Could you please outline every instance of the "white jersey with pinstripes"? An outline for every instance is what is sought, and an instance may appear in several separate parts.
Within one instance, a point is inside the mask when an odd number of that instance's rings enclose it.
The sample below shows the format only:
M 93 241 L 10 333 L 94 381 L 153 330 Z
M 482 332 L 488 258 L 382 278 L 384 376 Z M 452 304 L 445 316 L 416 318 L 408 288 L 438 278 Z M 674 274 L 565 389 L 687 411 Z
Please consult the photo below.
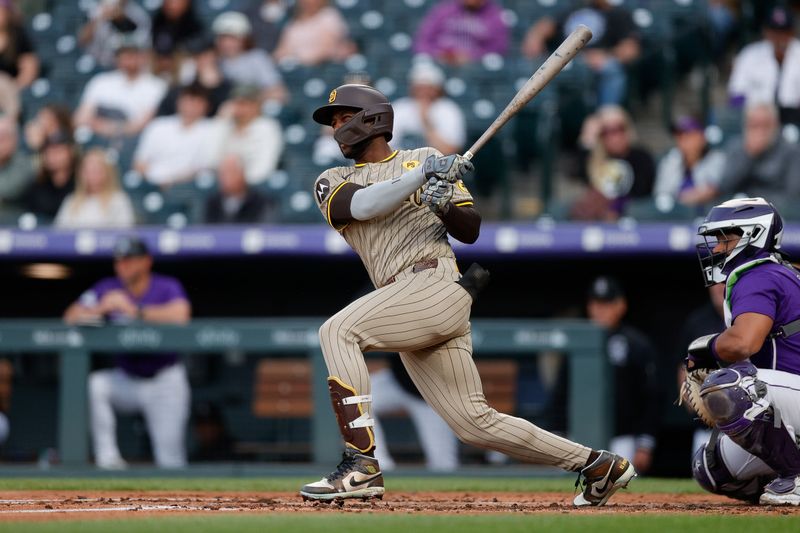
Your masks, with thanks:
M 421 188 L 391 213 L 365 221 L 355 221 L 342 225 L 333 224 L 330 214 L 330 202 L 347 182 L 365 186 L 395 178 L 423 163 L 429 155 L 442 156 L 435 148 L 426 147 L 413 150 L 396 150 L 383 161 L 329 169 L 320 175 L 315 183 L 315 198 L 328 223 L 341 233 L 348 243 L 360 257 L 374 285 L 380 288 L 393 276 L 418 262 L 438 258 L 455 258 L 443 222 L 420 202 Z M 474 199 L 460 180 L 454 187 L 453 203 L 458 206 L 472 205 Z

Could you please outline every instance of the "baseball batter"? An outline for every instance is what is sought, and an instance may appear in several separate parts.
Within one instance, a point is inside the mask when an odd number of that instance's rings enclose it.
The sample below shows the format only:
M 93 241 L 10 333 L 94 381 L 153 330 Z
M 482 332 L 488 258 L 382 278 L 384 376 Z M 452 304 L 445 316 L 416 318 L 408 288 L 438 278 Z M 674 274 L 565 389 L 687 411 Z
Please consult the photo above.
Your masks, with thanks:
M 699 368 L 713 369 L 699 388 L 700 408 L 706 411 L 703 417 L 716 426 L 710 440 L 696 452 L 692 465 L 694 476 L 705 489 L 734 498 L 774 505 L 800 505 L 800 450 L 797 443 L 800 422 L 800 274 L 780 253 L 783 225 L 781 218 L 773 206 L 762 198 L 749 198 L 728 201 L 712 208 L 697 232 L 705 239 L 698 249 L 706 284 L 725 283 L 724 311 L 726 328 L 722 333 L 702 336 L 691 343 L 686 361 L 687 369 L 691 372 Z
M 329 373 L 328 384 L 333 407 L 346 446 L 342 461 L 333 473 L 300 489 L 304 499 L 325 500 L 382 497 L 385 488 L 375 453 L 369 376 L 363 353 L 371 351 L 397 351 L 423 398 L 438 412 L 463 442 L 502 452 L 523 462 L 557 466 L 580 473 L 587 483 L 584 492 L 575 498 L 575 505 L 603 505 L 616 490 L 627 485 L 636 472 L 626 459 L 602 450 L 596 451 L 543 430 L 525 420 L 497 412 L 488 405 L 482 391 L 480 377 L 473 362 L 469 320 L 471 304 L 485 274 L 478 266 L 461 277 L 447 235 L 469 244 L 478 238 L 481 219 L 461 178 L 473 168 L 469 161 L 458 155 L 444 157 L 431 147 L 400 151 L 391 149 L 393 110 L 385 95 L 366 85 L 348 84 L 331 91 L 328 102 L 314 112 L 314 121 L 331 126 L 342 153 L 356 164 L 324 171 L 316 181 L 314 193 L 322 214 L 360 256 L 377 290 L 355 301 L 328 320 L 320 329 L 321 345 Z

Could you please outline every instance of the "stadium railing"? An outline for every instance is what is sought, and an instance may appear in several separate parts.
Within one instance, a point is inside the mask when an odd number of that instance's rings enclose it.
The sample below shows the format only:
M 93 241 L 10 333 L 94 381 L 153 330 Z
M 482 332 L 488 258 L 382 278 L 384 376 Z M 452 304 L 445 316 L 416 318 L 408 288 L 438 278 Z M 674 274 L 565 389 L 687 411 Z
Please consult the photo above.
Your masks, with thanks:
M 340 453 L 339 436 L 331 410 L 326 381 L 328 375 L 319 346 L 317 332 L 323 318 L 208 319 L 196 319 L 186 326 L 159 325 L 140 323 L 96 327 L 67 325 L 58 320 L 0 320 L 0 341 L 4 353 L 20 352 L 32 356 L 57 353 L 59 358 L 58 447 L 62 465 L 79 467 L 87 464 L 89 456 L 88 406 L 86 385 L 93 353 L 178 351 L 185 354 L 219 353 L 228 350 L 276 355 L 304 355 L 311 360 L 313 389 L 312 452 L 314 462 L 334 463 Z M 591 447 L 608 446 L 612 425 L 610 405 L 611 387 L 608 360 L 604 354 L 602 330 L 584 320 L 481 319 L 472 322 L 473 343 L 476 356 L 531 357 L 538 351 L 554 351 L 565 354 L 569 362 L 568 436 Z

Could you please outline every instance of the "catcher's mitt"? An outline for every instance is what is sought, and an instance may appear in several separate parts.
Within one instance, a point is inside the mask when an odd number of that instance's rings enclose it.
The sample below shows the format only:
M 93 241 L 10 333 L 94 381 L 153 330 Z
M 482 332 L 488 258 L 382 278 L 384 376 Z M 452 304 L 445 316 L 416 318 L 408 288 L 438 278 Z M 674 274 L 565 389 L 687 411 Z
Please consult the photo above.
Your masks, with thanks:
M 711 417 L 704 404 L 700 394 L 701 387 L 706 378 L 713 370 L 706 368 L 701 368 L 686 372 L 686 376 L 681 387 L 679 405 L 686 403 L 688 407 L 692 409 L 705 424 L 710 427 L 715 427 L 713 418 Z

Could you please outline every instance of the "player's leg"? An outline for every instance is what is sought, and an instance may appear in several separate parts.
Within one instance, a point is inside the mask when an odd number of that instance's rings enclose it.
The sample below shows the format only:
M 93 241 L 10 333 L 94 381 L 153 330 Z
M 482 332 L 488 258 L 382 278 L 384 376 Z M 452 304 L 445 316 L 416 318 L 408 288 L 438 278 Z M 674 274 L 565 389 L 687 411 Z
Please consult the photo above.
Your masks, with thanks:
M 800 390 L 800 377 L 772 371 L 758 371 L 750 362 L 744 361 L 714 372 L 704 381 L 701 392 L 705 406 L 714 419 L 719 430 L 748 452 L 759 458 L 778 474 L 779 478 L 766 487 L 761 503 L 788 504 L 800 505 L 800 452 L 791 422 L 800 422 L 796 403 L 800 399 L 793 388 Z
M 635 435 L 620 435 L 612 438 L 609 444 L 609 450 L 613 453 L 625 457 L 633 457 L 636 450 Z
M 373 420 L 370 413 L 372 398 L 368 372 L 362 353 L 368 351 L 395 351 L 432 345 L 467 330 L 470 298 L 467 292 L 454 282 L 458 275 L 454 261 L 441 260 L 436 268 L 413 274 L 410 269 L 398 275 L 396 281 L 356 300 L 323 324 L 320 330 L 320 343 L 329 373 L 328 385 L 338 424 L 346 445 L 342 463 L 326 478 L 303 487 L 300 494 L 307 498 L 328 500 L 340 498 L 382 496 L 383 482 L 377 460 L 372 457 L 374 449 Z M 366 480 L 356 484 L 355 479 Z
M 190 398 L 191 394 L 184 364 L 178 363 L 162 370 L 152 378 L 147 380 L 140 389 L 140 396 L 145 420 L 151 440 L 156 465 L 161 468 L 183 468 L 187 465 L 185 436 L 189 415 Z
M 98 467 L 106 469 L 119 469 L 127 466 L 120 453 L 117 440 L 115 410 L 123 412 L 134 412 L 138 406 L 133 382 L 125 373 L 118 369 L 104 369 L 92 372 L 88 377 L 87 388 L 89 404 L 91 435 L 94 449 L 95 461 Z
M 718 431 L 713 431 L 707 442 L 702 444 L 694 453 L 692 461 L 692 472 L 695 479 L 704 489 L 710 492 L 753 503 L 758 502 L 766 484 L 773 480 L 776 476 L 775 472 L 760 459 L 751 454 L 732 441 L 728 436 Z
M 546 431 L 523 419 L 498 412 L 487 404 L 483 391 L 479 374 L 472 358 L 471 338 L 468 333 L 429 349 L 401 353 L 402 360 L 423 397 L 444 419 L 463 442 L 479 447 L 496 450 L 523 462 L 555 466 L 584 475 L 587 481 L 587 490 L 576 498 L 576 505 L 602 505 L 619 487 L 624 487 L 636 473 L 627 460 L 605 451 L 597 451 Z
M 408 410 L 417 432 L 425 457 L 427 468 L 432 471 L 445 472 L 452 471 L 458 468 L 459 464 L 458 450 L 458 440 L 453 432 L 441 416 L 424 401 L 416 397 L 409 395 Z
M 370 375 L 372 389 L 378 393 L 373 393 L 372 412 L 374 419 L 375 456 L 383 470 L 391 470 L 395 469 L 395 463 L 388 448 L 388 443 L 380 422 L 380 418 L 383 414 L 400 410 L 405 410 L 406 406 L 403 400 L 403 390 L 397 382 L 390 369 L 384 368 Z

